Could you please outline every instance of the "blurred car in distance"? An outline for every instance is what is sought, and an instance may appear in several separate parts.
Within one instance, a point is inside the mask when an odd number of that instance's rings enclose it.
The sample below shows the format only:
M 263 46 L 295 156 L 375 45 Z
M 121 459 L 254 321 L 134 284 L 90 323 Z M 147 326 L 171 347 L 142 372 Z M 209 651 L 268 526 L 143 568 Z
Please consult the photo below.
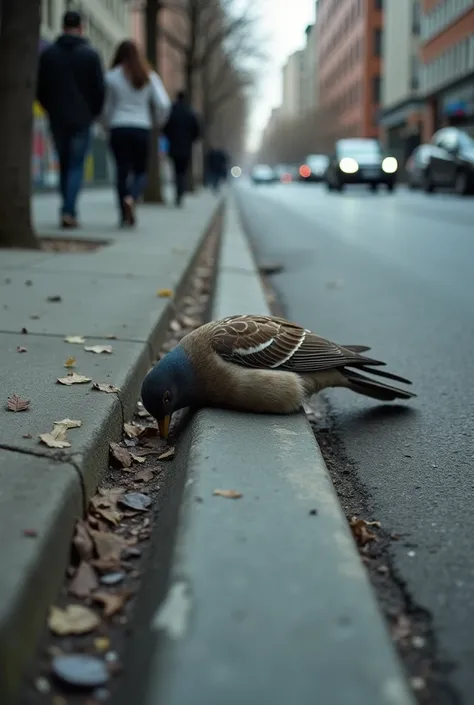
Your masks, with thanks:
M 278 181 L 282 183 L 292 183 L 294 179 L 295 175 L 295 171 L 293 167 L 289 165 L 279 164 L 274 169 L 275 174 Z
M 428 162 L 424 168 L 422 185 L 425 192 L 431 193 L 438 188 L 450 188 L 460 195 L 466 195 L 474 192 L 474 141 L 466 132 L 454 127 L 445 127 L 434 134 L 431 140 L 431 146 L 436 149 L 429 155 Z
M 329 162 L 329 157 L 325 155 L 312 154 L 307 156 L 304 164 L 299 169 L 300 180 L 308 182 L 320 182 L 324 180 L 325 175 Z
M 398 162 L 394 157 L 387 154 L 377 140 L 362 138 L 350 138 L 348 139 L 341 139 L 336 142 L 334 151 L 330 158 L 328 167 L 326 171 L 325 181 L 328 189 L 340 191 L 348 184 L 366 184 L 374 193 L 380 185 L 385 185 L 390 192 L 394 190 L 396 183 L 398 168 Z
M 435 152 L 437 148 L 429 144 L 422 144 L 415 148 L 407 161 L 406 166 L 407 184 L 410 189 L 415 189 L 422 188 L 423 184 L 425 170 L 429 162 L 431 154 Z
M 256 184 L 267 184 L 272 183 L 277 180 L 275 172 L 269 165 L 260 164 L 254 166 L 251 170 L 251 174 L 250 174 L 252 181 Z

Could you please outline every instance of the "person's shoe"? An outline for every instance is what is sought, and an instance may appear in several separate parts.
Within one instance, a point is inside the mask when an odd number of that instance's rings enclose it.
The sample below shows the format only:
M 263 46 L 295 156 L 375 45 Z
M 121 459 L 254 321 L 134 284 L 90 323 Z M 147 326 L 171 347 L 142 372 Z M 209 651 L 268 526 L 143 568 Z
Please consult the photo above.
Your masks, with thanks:
M 135 208 L 135 204 L 134 199 L 130 196 L 126 196 L 123 201 L 124 218 L 127 223 L 132 226 L 136 224 Z
M 70 228 L 68 229 L 78 228 L 79 226 L 78 222 L 76 218 L 72 216 L 67 214 L 63 214 L 61 218 L 61 227 L 64 228 Z

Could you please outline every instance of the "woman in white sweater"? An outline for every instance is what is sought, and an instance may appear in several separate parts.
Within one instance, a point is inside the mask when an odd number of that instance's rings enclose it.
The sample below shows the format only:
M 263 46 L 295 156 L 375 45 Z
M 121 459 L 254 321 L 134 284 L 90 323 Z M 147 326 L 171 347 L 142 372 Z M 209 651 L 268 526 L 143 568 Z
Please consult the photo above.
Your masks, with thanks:
M 136 221 L 135 204 L 145 189 L 147 166 L 150 150 L 152 127 L 161 126 L 166 122 L 170 109 L 170 100 L 158 75 L 150 69 L 135 43 L 127 39 L 118 46 L 111 68 L 106 75 L 106 98 L 103 119 L 104 126 L 109 130 L 110 144 L 116 163 L 116 180 L 121 225 L 134 225 Z

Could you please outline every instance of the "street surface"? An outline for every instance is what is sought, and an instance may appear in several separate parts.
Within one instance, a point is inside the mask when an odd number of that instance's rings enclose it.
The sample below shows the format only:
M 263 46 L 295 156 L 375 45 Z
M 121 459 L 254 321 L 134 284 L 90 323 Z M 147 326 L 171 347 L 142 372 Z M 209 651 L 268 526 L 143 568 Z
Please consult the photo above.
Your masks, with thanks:
M 394 565 L 413 604 L 430 612 L 441 663 L 454 666 L 449 679 L 466 705 L 472 705 L 474 688 L 474 299 L 474 199 L 445 194 L 429 196 L 400 188 L 393 196 L 382 190 L 376 195 L 357 187 L 340 194 L 327 193 L 321 185 L 305 184 L 254 186 L 242 180 L 237 189 L 245 223 L 261 262 L 282 262 L 285 271 L 272 277 L 272 283 L 283 304 L 287 317 L 341 344 L 370 344 L 372 356 L 386 361 L 388 370 L 411 379 L 418 398 L 389 412 L 372 401 L 339 389 L 326 393 L 334 414 L 336 429 L 366 491 L 373 514 L 385 528 L 400 535 L 403 540 L 393 543 Z

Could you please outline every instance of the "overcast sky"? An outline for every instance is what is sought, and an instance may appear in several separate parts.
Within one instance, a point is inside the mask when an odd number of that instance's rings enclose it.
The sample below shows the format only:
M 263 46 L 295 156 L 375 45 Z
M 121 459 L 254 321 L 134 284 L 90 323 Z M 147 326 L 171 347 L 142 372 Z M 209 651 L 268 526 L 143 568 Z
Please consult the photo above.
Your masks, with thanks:
M 290 54 L 304 45 L 305 38 L 304 30 L 314 19 L 314 12 L 315 0 L 264 0 L 262 16 L 262 32 L 268 39 L 268 53 L 271 58 L 263 73 L 257 89 L 251 113 L 248 139 L 249 149 L 255 149 L 258 145 L 259 139 L 272 108 L 281 102 L 281 68 Z

